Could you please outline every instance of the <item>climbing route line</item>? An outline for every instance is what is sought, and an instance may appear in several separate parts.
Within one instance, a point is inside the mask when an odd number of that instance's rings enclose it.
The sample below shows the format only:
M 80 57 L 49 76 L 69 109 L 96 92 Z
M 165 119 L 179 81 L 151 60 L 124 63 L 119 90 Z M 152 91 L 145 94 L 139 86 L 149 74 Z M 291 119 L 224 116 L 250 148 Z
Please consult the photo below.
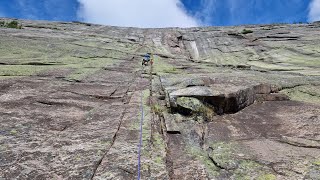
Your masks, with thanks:
M 140 110 L 141 112 L 140 127 L 139 143 L 138 148 L 138 170 L 137 179 L 140 180 L 141 178 L 141 151 L 143 143 L 142 135 L 143 131 L 144 113 L 144 96 L 143 91 L 141 91 L 141 95 Z M 151 55 L 150 72 L 151 79 L 150 80 L 150 89 L 151 91 L 152 83 L 152 74 L 153 58 L 154 58 L 152 53 Z M 141 48 L 145 47 L 149 49 L 151 48 L 146 45 L 144 45 L 144 42 L 143 42 L 140 48 Z M 142 74 L 144 71 L 144 66 L 142 66 L 141 74 L 140 75 L 142 79 Z
M 141 156 L 142 140 L 142 133 L 143 127 L 144 115 L 143 100 L 143 92 L 141 92 L 141 105 L 140 103 L 141 108 L 141 112 L 140 127 L 140 133 L 138 151 L 138 175 L 137 179 L 140 180 L 141 174 Z

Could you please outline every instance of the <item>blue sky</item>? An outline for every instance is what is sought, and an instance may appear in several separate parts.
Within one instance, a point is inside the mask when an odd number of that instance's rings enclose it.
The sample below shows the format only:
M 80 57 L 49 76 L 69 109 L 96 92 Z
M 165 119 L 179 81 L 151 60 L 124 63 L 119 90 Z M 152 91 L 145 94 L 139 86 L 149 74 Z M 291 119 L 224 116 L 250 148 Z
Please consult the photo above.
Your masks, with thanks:
M 77 11 L 79 7 L 79 3 L 75 0 L 0 0 L 0 14 L 1 14 L 7 17 L 11 17 L 24 19 L 43 20 L 49 20 L 70 21 L 77 20 Z
M 306 22 L 311 21 L 320 20 L 320 0 L 180 0 L 86 0 L 0 0 L 0 16 L 26 19 L 41 20 L 68 21 L 83 21 L 101 24 L 125 26 L 152 27 L 159 27 L 178 26 L 182 27 L 197 26 L 208 26 L 217 25 L 222 26 L 229 25 L 252 24 L 281 23 Z
M 270 23 L 283 22 L 287 23 L 300 22 L 308 22 L 308 17 L 310 0 L 210 0 L 214 3 L 208 7 L 203 7 L 208 4 L 207 1 L 203 0 L 196 1 L 192 0 L 182 0 L 187 8 L 188 12 L 192 15 L 197 15 L 200 11 L 200 17 L 202 21 L 209 25 L 228 25 L 251 24 L 259 24 Z M 206 10 L 208 14 L 201 14 L 205 8 L 209 8 Z

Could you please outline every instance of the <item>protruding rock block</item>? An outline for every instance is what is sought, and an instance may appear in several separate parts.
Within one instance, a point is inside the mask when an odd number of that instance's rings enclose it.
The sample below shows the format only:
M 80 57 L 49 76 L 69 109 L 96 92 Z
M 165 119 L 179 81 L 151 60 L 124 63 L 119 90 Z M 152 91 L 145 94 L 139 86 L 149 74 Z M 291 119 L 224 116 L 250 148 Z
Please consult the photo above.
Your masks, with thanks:
M 179 83 L 175 83 L 175 85 L 180 84 L 178 85 L 183 86 L 187 88 L 174 87 L 170 86 L 166 89 L 168 94 L 169 102 L 171 108 L 176 111 L 180 113 L 185 115 L 192 114 L 191 112 L 196 112 L 200 105 L 200 104 L 211 107 L 217 114 L 235 113 L 252 104 L 257 100 L 260 101 L 280 101 L 290 99 L 285 95 L 281 94 L 273 93 L 272 92 L 276 91 L 275 86 L 268 84 L 247 83 L 250 85 L 241 85 L 241 82 L 226 82 L 222 83 L 217 80 L 216 81 L 220 83 L 214 84 L 206 84 L 207 86 L 198 86 L 194 86 L 188 87 L 187 81 Z
M 199 102 L 210 105 L 210 106 L 214 107 L 214 111 L 219 114 L 228 113 L 234 113 L 248 106 L 254 102 L 255 98 L 255 94 L 253 88 L 240 87 L 227 85 L 228 86 L 224 86 L 218 85 L 220 86 L 214 86 L 210 87 L 200 86 L 190 87 L 174 91 L 171 93 L 169 93 L 170 102 L 170 106 L 173 108 L 182 107 L 186 107 L 182 100 L 182 97 L 193 97 L 193 101 L 188 101 L 189 103 L 189 108 L 185 108 L 191 110 L 192 110 L 199 105 Z M 191 102 L 195 104 L 190 105 Z

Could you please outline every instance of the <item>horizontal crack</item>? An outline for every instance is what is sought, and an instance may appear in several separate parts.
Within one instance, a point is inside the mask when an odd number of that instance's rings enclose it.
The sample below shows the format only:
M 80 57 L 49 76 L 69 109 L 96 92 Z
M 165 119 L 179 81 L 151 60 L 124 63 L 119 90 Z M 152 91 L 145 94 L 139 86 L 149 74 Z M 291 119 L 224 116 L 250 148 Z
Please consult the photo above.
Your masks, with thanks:
M 46 105 L 51 106 L 67 106 L 76 107 L 82 109 L 91 109 L 91 106 L 80 105 L 75 103 L 63 102 L 59 102 L 47 100 L 36 100 L 35 102 Z M 56 99 L 54 100 L 58 100 L 60 99 Z
M 54 63 L 50 63 L 34 62 L 29 62 L 27 63 L 0 63 L 0 65 L 15 66 L 31 65 L 36 66 L 47 66 L 62 65 L 66 65 L 64 64 Z
M 314 94 L 310 92 L 307 92 L 302 90 L 298 90 L 299 92 L 310 95 L 311 96 L 320 98 L 320 95 Z
M 120 99 L 124 97 L 122 96 L 112 96 L 116 91 L 115 89 L 115 91 L 111 93 L 111 95 L 104 96 L 102 95 L 97 95 L 85 94 L 69 91 L 64 91 L 62 92 L 66 92 L 78 95 L 92 97 L 98 99 L 104 100 L 115 99 Z
M 278 142 L 286 144 L 297 147 L 308 148 L 316 149 L 320 149 L 320 146 L 318 145 L 308 145 L 297 142 L 291 142 L 286 140 L 280 139 L 282 140 L 275 140 Z

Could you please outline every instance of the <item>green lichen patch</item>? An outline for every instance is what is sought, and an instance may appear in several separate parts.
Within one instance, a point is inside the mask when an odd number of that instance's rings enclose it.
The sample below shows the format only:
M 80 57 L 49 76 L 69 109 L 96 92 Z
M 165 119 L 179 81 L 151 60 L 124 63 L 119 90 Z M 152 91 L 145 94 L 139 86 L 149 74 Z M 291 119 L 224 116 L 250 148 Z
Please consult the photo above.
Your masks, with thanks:
M 216 164 L 226 169 L 235 169 L 239 163 L 238 161 L 239 160 L 234 157 L 234 152 L 236 151 L 237 145 L 233 143 L 219 142 L 218 143 L 214 143 L 210 145 L 209 151 L 209 155 L 212 160 L 215 161 Z
M 166 111 L 165 107 L 163 106 L 161 106 L 157 104 L 156 104 L 151 107 L 153 112 L 154 112 L 154 113 L 159 115 L 165 111 Z
M 211 144 L 208 150 L 208 155 L 214 164 L 219 167 L 226 171 L 230 172 L 231 176 L 231 179 L 257 179 L 270 178 L 274 176 L 271 172 L 273 172 L 268 167 L 255 161 L 250 159 L 248 155 L 244 158 L 245 157 L 236 155 L 244 151 L 242 147 L 238 144 L 234 142 L 218 142 Z
M 68 68 L 72 68 L 76 70 L 74 72 L 69 75 L 68 75 L 66 79 L 71 80 L 80 81 L 94 74 L 100 70 L 103 70 L 104 68 L 111 67 L 121 62 L 110 58 L 95 58 L 91 59 L 81 60 L 80 62 L 73 64 L 69 64 L 62 67 Z
M 283 93 L 289 96 L 291 100 L 306 102 L 310 103 L 319 104 L 320 102 L 320 93 L 318 89 L 320 88 L 319 86 L 305 85 L 307 86 L 300 86 L 293 88 L 282 90 L 281 93 Z
M 285 65 L 269 63 L 264 62 L 260 61 L 251 61 L 246 64 L 253 66 L 254 66 L 258 68 L 264 69 L 272 71 L 286 71 L 301 70 L 308 69 L 304 67 L 300 67 L 291 65 Z
M 199 112 L 202 107 L 204 106 L 202 102 L 199 100 L 195 98 L 189 97 L 178 97 L 177 100 L 177 104 L 185 108 L 190 109 L 190 110 L 195 112 Z
M 17 135 L 18 133 L 18 131 L 16 129 L 12 129 L 10 132 L 11 135 Z
M 176 68 L 176 67 L 169 63 L 163 58 L 157 57 L 159 56 L 154 56 L 153 70 L 155 73 L 159 73 L 162 74 L 160 73 L 171 74 L 176 74 L 181 73 L 181 71 L 177 69 Z
M 313 164 L 319 166 L 320 166 L 320 159 L 315 161 L 314 160 Z
M 76 81 L 81 81 L 87 77 L 94 74 L 94 73 L 98 71 L 98 69 L 92 68 L 81 68 L 83 69 L 78 69 L 71 74 L 66 77 L 67 80 Z
M 258 177 L 261 175 L 259 174 L 264 174 L 263 168 L 264 167 L 259 164 L 253 161 L 247 160 L 240 160 L 238 165 L 237 169 L 234 170 L 234 177 L 237 179 L 249 179 L 253 177 Z
M 0 76 L 25 76 L 36 75 L 37 73 L 49 70 L 54 70 L 57 68 L 62 69 L 73 69 L 74 71 L 65 78 L 68 80 L 80 81 L 106 67 L 112 67 L 124 61 L 128 58 L 128 54 L 124 52 L 112 50 L 112 49 L 101 50 L 94 47 L 86 46 L 80 46 L 57 39 L 33 39 L 14 37 L 10 38 L 6 36 L 1 36 L 2 40 L 0 46 L 0 63 L 9 64 L 0 67 Z
M 208 121 L 213 118 L 214 115 L 215 117 L 215 113 L 213 107 L 209 107 L 200 101 L 199 99 L 191 97 L 179 97 L 178 96 L 177 101 L 178 106 L 189 111 L 194 115 L 203 117 L 206 121 Z
M 262 174 L 264 175 L 260 175 L 257 179 L 258 180 L 276 180 L 276 176 L 273 174 Z
M 246 65 L 246 62 L 247 64 L 249 57 L 250 59 L 252 55 L 250 54 L 243 54 L 240 50 L 253 51 L 252 49 L 248 48 L 247 49 L 239 48 L 239 52 L 235 52 L 225 53 L 219 54 L 219 56 L 215 56 L 213 55 L 199 61 L 202 62 L 199 64 L 200 66 L 212 69 L 212 67 L 215 71 L 215 69 L 219 70 L 222 68 L 228 68 L 230 71 L 230 68 L 235 68 L 237 67 Z M 218 51 L 217 53 L 220 51 L 216 50 Z
M 315 68 L 316 67 L 320 68 L 320 63 L 318 57 L 314 57 L 306 54 L 313 54 L 314 47 L 311 45 L 307 45 L 302 48 L 303 47 L 289 47 L 291 46 L 275 48 L 274 49 L 270 51 L 271 59 L 273 63 L 288 64 L 298 67 L 311 67 Z
M 0 66 L 0 76 L 27 76 L 36 75 L 36 74 L 45 70 L 47 70 L 50 68 L 47 66 L 41 66 L 23 65 L 7 65 L 3 66 Z
M 190 145 L 188 151 L 187 149 L 187 153 L 191 155 L 196 159 L 203 163 L 204 164 L 208 173 L 210 177 L 210 178 L 214 178 L 219 176 L 220 174 L 220 169 L 214 165 L 208 156 L 207 152 L 197 147 Z

